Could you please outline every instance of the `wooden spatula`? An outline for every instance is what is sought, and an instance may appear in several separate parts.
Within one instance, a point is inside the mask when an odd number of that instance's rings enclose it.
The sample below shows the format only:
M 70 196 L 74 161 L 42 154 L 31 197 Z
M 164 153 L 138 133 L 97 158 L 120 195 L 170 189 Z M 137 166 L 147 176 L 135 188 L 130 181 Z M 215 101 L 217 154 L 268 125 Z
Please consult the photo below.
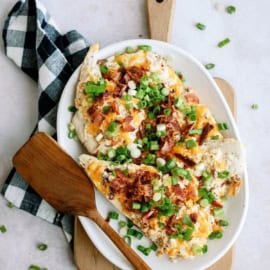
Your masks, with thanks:
M 84 172 L 72 158 L 49 136 L 44 133 L 37 133 L 17 152 L 13 159 L 13 163 L 16 169 L 20 174 L 32 187 L 39 195 L 60 212 L 83 216 L 90 218 L 101 228 L 137 270 L 152 270 L 141 258 L 110 226 L 99 213 L 96 208 L 95 197 L 93 186 Z

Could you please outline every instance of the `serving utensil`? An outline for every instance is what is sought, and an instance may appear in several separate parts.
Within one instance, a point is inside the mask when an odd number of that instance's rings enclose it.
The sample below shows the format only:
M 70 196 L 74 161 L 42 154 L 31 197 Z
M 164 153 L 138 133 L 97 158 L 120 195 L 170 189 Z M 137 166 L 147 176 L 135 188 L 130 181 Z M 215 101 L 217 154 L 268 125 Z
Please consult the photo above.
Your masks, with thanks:
M 45 133 L 39 132 L 30 138 L 25 144 L 15 155 L 13 159 L 13 163 L 16 169 L 35 191 L 51 205 L 60 212 L 87 217 L 94 221 L 107 235 L 137 270 L 152 270 L 143 260 L 119 235 L 98 212 L 96 206 L 94 189 L 92 184 L 82 169 L 78 165 L 57 143 L 54 139 Z

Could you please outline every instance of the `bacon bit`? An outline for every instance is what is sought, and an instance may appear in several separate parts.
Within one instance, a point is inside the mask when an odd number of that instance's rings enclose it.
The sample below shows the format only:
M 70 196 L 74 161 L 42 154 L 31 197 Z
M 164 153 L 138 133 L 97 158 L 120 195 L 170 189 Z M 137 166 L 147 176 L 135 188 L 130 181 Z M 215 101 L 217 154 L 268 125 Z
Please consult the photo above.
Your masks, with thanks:
M 197 164 L 195 162 L 188 157 L 186 156 L 181 155 L 183 154 L 175 153 L 175 156 L 181 160 L 187 167 L 193 167 Z
M 193 127 L 194 125 L 194 123 L 190 124 L 185 124 L 185 125 L 181 127 L 181 132 L 182 136 L 186 136 Z
M 198 218 L 198 217 L 197 213 L 192 213 L 189 215 L 193 223 L 196 223 Z
M 214 126 L 208 123 L 206 123 L 203 128 L 202 132 L 199 138 L 199 145 L 203 145 L 202 144 L 205 140 L 207 137 L 207 136 L 209 133 L 214 127 Z
M 212 206 L 220 208 L 223 208 L 223 205 L 221 203 L 217 201 L 214 201 L 210 204 L 212 204 Z
M 132 126 L 130 122 L 134 119 L 133 118 L 131 115 L 129 115 L 126 117 L 125 118 L 122 123 L 122 130 L 125 132 L 131 132 L 135 130 L 136 129 Z
M 90 107 L 87 111 L 88 114 L 91 118 L 94 123 L 98 126 L 100 126 L 103 121 L 105 118 L 104 114 L 94 107 Z
M 185 100 L 186 98 L 187 103 L 195 104 L 199 104 L 199 98 L 193 93 L 189 93 L 185 95 Z
M 178 131 L 180 131 L 180 126 L 178 121 L 175 117 L 171 116 L 164 116 L 160 118 L 160 123 L 162 123 L 166 124 L 166 130 L 169 131 L 173 132 Z
M 154 208 L 152 209 L 149 210 L 149 211 L 142 215 L 142 221 L 144 224 L 148 223 L 147 221 L 151 218 L 155 218 L 157 216 L 158 212 L 158 210 Z
M 113 95 L 116 97 L 121 97 L 126 89 L 127 89 L 128 86 L 125 84 L 118 82 L 116 85 Z
M 175 144 L 174 139 L 170 137 L 166 137 L 166 138 L 161 148 L 161 150 L 160 150 L 162 154 L 165 154 L 171 151 Z
M 110 188 L 113 193 L 122 193 L 124 192 L 127 185 L 130 181 L 129 177 L 124 174 L 123 173 L 120 169 L 115 169 L 116 176 L 114 180 L 109 183 Z
M 173 227 L 174 223 L 175 223 L 176 217 L 175 215 L 172 215 L 169 219 L 166 225 L 166 232 L 169 236 L 170 235 L 176 232 L 176 228 Z
M 113 112 L 117 113 L 118 115 L 119 111 L 119 110 L 117 102 L 114 100 L 114 101 L 110 103 L 110 111 Z
M 141 67 L 141 68 L 134 66 L 130 68 L 126 71 L 130 79 L 131 80 L 132 80 L 136 83 L 138 83 L 143 75 L 147 72 L 146 71 L 145 69 Z
M 110 80 L 116 83 L 117 83 L 121 80 L 122 76 L 122 75 L 121 71 L 117 70 L 118 71 L 109 71 L 108 73 L 104 74 L 102 74 L 103 78 L 108 79 L 106 80 Z
M 175 198 L 182 202 L 185 202 L 187 198 L 187 191 L 186 189 L 182 189 L 179 185 L 176 185 L 172 186 L 172 191 L 173 191 L 175 195 L 174 196 Z

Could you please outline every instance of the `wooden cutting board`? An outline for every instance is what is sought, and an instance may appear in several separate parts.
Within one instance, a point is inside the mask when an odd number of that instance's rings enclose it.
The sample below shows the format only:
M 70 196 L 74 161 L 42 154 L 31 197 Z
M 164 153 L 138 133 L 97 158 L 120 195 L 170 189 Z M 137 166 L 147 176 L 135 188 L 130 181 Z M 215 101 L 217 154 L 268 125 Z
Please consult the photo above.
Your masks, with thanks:
M 121 270 L 115 266 L 105 259 L 95 247 L 91 241 L 88 237 L 81 224 L 77 217 L 75 220 L 74 243 L 74 256 L 77 267 L 81 270 Z M 236 118 L 236 97 L 233 88 L 224 80 L 219 78 L 215 78 L 215 80 L 222 92 L 235 118 Z M 220 260 L 206 270 L 232 270 L 233 262 L 234 250 L 233 246 Z

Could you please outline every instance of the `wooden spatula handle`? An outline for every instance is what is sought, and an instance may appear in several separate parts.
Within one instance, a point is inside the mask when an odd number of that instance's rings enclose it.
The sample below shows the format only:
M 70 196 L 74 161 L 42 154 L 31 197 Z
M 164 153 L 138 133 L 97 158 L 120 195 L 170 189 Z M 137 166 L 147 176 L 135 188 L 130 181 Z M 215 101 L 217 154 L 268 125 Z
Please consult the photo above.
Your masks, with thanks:
M 149 26 L 150 34 L 150 38 L 153 39 L 164 41 L 170 41 L 171 27 L 173 16 L 175 4 L 175 0 L 146 0 Z
M 120 237 L 118 233 L 114 231 L 110 225 L 104 219 L 99 213 L 96 213 L 95 218 L 93 219 L 91 214 L 91 219 L 102 229 L 113 242 L 125 256 L 135 268 L 137 270 L 151 270 L 151 269 L 142 259 L 135 251 L 131 249 L 125 241 Z

